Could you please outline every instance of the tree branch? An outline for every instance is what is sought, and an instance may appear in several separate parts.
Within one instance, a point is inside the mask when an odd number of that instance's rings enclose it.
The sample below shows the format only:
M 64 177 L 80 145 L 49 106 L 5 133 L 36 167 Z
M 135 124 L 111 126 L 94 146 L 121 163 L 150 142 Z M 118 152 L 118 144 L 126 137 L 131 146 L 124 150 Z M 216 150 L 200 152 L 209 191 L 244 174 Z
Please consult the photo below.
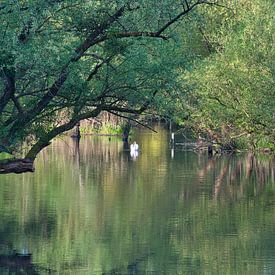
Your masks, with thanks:
M 173 18 L 168 22 L 161 27 L 155 34 L 158 37 L 167 29 L 174 23 L 180 19 L 185 15 L 188 13 L 198 5 L 208 2 L 206 1 L 202 1 L 200 0 L 196 2 L 193 5 L 189 6 L 187 2 L 187 4 L 186 8 L 180 13 Z
M 69 73 L 69 66 L 73 63 L 77 62 L 92 45 L 94 45 L 94 40 L 100 35 L 116 20 L 123 15 L 124 10 L 125 12 L 125 7 L 123 6 L 112 16 L 114 17 L 109 18 L 90 34 L 88 38 L 75 50 L 75 53 L 67 63 L 62 69 L 57 79 L 47 92 L 41 99 L 34 108 L 28 111 L 25 115 L 20 117 L 14 124 L 11 128 L 8 135 L 9 139 L 13 137 L 15 132 L 22 127 L 23 127 L 28 123 L 48 105 L 51 100 L 55 97 L 63 85 L 67 78 Z
M 85 80 L 89 81 L 93 78 L 94 74 L 95 76 L 99 70 L 106 62 L 106 64 L 113 58 L 111 57 L 108 58 L 104 60 L 105 59 L 100 59 L 103 61 L 100 63 L 96 64 L 96 65 L 89 75 L 87 79 Z
M 116 116 L 127 119 L 133 121 L 142 126 L 151 130 L 156 133 L 158 132 L 152 128 L 151 127 L 140 122 L 133 118 L 122 115 L 112 111 L 107 111 L 110 113 Z
M 126 6 L 122 6 L 112 15 L 114 16 L 109 16 L 106 20 L 95 29 L 91 31 L 87 38 L 82 42 L 80 46 L 76 48 L 75 52 L 64 67 L 61 70 L 56 80 L 53 85 L 49 88 L 48 92 L 42 97 L 35 107 L 25 112 L 24 116 L 20 116 L 13 124 L 9 131 L 8 136 L 7 134 L 9 140 L 12 140 L 15 134 L 20 128 L 24 127 L 38 115 L 49 103 L 56 96 L 66 80 L 68 78 L 70 65 L 78 61 L 85 53 L 89 48 L 102 42 L 112 37 L 112 35 L 105 34 L 110 26 L 122 16 L 126 10 Z M 132 37 L 140 37 L 144 36 L 160 38 L 167 39 L 167 37 L 161 34 L 170 26 L 190 11 L 196 6 L 203 3 L 206 3 L 206 1 L 198 1 L 192 5 L 187 7 L 184 11 L 180 13 L 168 22 L 161 28 L 156 32 L 134 32 L 118 33 L 113 36 L 117 38 Z M 89 79 L 95 74 L 96 74 L 100 66 L 98 65 L 92 75 Z M 144 111 L 147 108 L 142 108 Z
M 39 139 L 32 147 L 28 153 L 27 153 L 25 158 L 33 160 L 35 159 L 37 155 L 41 150 L 49 145 L 50 141 L 58 135 L 62 133 L 72 129 L 78 122 L 84 119 L 95 117 L 101 112 L 101 108 L 97 108 L 93 110 L 82 114 L 74 115 L 72 119 L 68 122 L 55 128 Z
M 114 106 L 109 104 L 108 106 L 100 105 L 101 109 L 110 112 L 108 111 L 112 111 L 136 114 L 140 114 L 148 108 L 158 91 L 155 91 L 153 94 L 151 99 L 146 102 L 138 109 L 125 108 L 125 107 Z
M 6 68 L 3 68 L 3 73 L 5 82 L 5 86 L 4 93 L 0 99 L 0 115 L 1 115 L 4 109 L 10 100 L 13 95 L 14 97 L 15 89 L 15 72 Z

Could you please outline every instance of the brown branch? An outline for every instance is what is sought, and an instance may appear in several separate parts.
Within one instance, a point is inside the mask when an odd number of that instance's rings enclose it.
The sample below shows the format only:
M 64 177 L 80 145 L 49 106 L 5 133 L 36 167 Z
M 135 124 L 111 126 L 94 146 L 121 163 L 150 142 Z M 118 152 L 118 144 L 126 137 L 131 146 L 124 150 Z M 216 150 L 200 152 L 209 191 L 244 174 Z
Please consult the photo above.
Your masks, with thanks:
M 12 94 L 11 98 L 14 104 L 14 105 L 18 111 L 19 114 L 22 115 L 23 115 L 23 111 L 24 112 L 22 107 L 20 103 L 17 98 L 13 95 Z
M 38 141 L 34 144 L 28 153 L 27 153 L 25 158 L 33 160 L 35 159 L 37 155 L 41 150 L 49 145 L 51 140 L 60 134 L 72 129 L 78 122 L 84 119 L 95 117 L 101 112 L 101 108 L 97 108 L 91 111 L 73 116 L 73 118 L 68 122 L 55 128 L 47 133 L 47 134 L 40 137 Z
M 203 38 L 207 49 L 210 55 L 214 50 L 214 48 L 212 44 L 207 36 L 204 32 L 201 26 L 199 26 L 198 29 L 201 34 Z
M 188 13 L 198 5 L 204 3 L 208 2 L 206 1 L 198 1 L 191 5 L 192 6 L 187 5 L 186 9 L 185 9 L 180 13 L 173 18 L 168 22 L 165 24 L 155 33 L 158 38 L 166 29 L 167 29 L 174 23 L 180 19 L 185 15 Z
M 177 21 L 181 19 L 182 17 L 188 13 L 198 5 L 203 4 L 211 4 L 213 5 L 215 3 L 210 3 L 206 1 L 200 1 L 202 0 L 198 1 L 192 5 L 191 6 L 187 5 L 187 8 L 182 12 L 177 15 L 164 25 L 157 31 L 155 32 L 143 32 L 139 31 L 127 32 L 113 34 L 111 35 L 107 34 L 100 37 L 99 37 L 93 41 L 92 45 L 98 44 L 107 40 L 114 37 L 117 38 L 141 37 L 149 37 L 160 38 L 166 40 L 170 38 L 161 34 L 173 24 Z
M 13 70 L 10 70 L 6 68 L 3 68 L 3 72 L 5 84 L 5 87 L 4 92 L 1 98 L 0 99 L 0 116 L 8 103 L 15 92 L 15 74 Z
M 221 106 L 222 104 L 222 106 L 227 108 L 229 106 L 227 105 L 221 101 L 218 97 L 210 96 L 208 96 L 209 99 L 216 100 Z
M 233 9 L 225 5 L 220 4 L 216 2 L 209 2 L 206 0 L 201 0 L 201 4 L 205 4 L 224 8 L 231 10 Z
M 100 59 L 103 61 L 100 63 L 96 64 L 96 65 L 89 75 L 87 79 L 87 81 L 89 81 L 93 78 L 94 74 L 95 76 L 99 70 L 104 64 L 108 64 L 112 58 L 114 56 L 110 57 L 104 60 L 105 59 Z
M 157 32 L 141 32 L 138 31 L 134 32 L 130 32 L 118 33 L 114 35 L 115 38 L 119 38 L 136 37 L 151 37 L 160 38 L 164 40 L 168 40 L 168 37 L 166 36 L 161 35 Z M 108 38 L 107 36 L 106 38 Z
M 122 107 L 110 105 L 106 106 L 102 105 L 100 105 L 101 109 L 110 112 L 108 111 L 113 111 L 125 113 L 140 114 L 146 110 L 149 106 L 153 99 L 157 93 L 159 91 L 155 91 L 152 96 L 151 99 L 144 103 L 139 109 L 135 109 Z
M 41 99 L 34 108 L 31 109 L 22 116 L 15 121 L 8 134 L 8 139 L 12 139 L 15 135 L 16 131 L 23 127 L 35 118 L 35 116 L 41 112 L 58 93 L 61 88 L 68 77 L 69 73 L 69 68 L 71 64 L 77 62 L 85 53 L 89 48 L 95 45 L 112 37 L 111 35 L 105 34 L 109 27 L 123 15 L 126 9 L 126 6 L 122 6 L 121 8 L 116 11 L 113 15 L 107 19 L 94 30 L 90 34 L 81 44 L 77 49 L 76 47 L 75 53 L 61 70 L 59 75 L 54 83 L 47 92 Z M 116 38 L 133 37 L 141 37 L 145 36 L 158 38 L 167 39 L 167 36 L 160 35 L 170 26 L 190 11 L 196 6 L 203 3 L 207 3 L 204 1 L 197 1 L 196 3 L 189 7 L 169 21 L 161 28 L 156 32 L 131 32 L 114 34 Z
M 71 61 L 78 61 L 89 48 L 98 43 L 95 43 L 96 39 L 106 31 L 106 29 L 118 19 L 122 16 L 125 10 L 125 6 L 124 6 L 117 10 L 117 12 L 111 17 L 110 17 L 88 36 L 85 40 L 75 51 L 76 54 L 75 55 L 72 59 Z
M 93 77 L 95 75 L 96 75 L 99 70 L 105 63 L 106 62 L 102 62 L 97 64 L 96 65 L 89 75 L 87 79 L 86 80 L 86 81 L 90 81 Z
M 32 120 L 36 115 L 42 111 L 57 94 L 63 85 L 67 78 L 69 73 L 69 66 L 73 63 L 77 62 L 84 54 L 93 44 L 94 40 L 100 35 L 117 19 L 122 16 L 125 9 L 126 8 L 122 7 L 114 14 L 112 18 L 110 18 L 103 23 L 95 30 L 91 34 L 75 51 L 75 54 L 71 58 L 67 64 L 63 67 L 57 79 L 47 92 L 41 99 L 33 109 L 29 110 L 26 115 L 19 118 L 11 128 L 8 135 L 10 139 L 17 130 L 24 126 Z
M 37 28 L 35 31 L 37 33 L 39 33 L 44 25 L 55 15 L 60 12 L 64 10 L 69 8 L 73 8 L 77 6 L 81 5 L 81 3 L 74 3 L 76 4 L 72 4 L 61 7 L 55 11 L 54 11 L 52 15 L 50 15 L 46 18 L 45 19 Z
M 117 112 L 109 111 L 108 112 L 116 116 L 127 119 L 133 121 L 142 126 L 151 130 L 156 133 L 158 132 L 149 126 L 144 124 L 133 118 L 125 116 L 121 114 L 115 113 Z

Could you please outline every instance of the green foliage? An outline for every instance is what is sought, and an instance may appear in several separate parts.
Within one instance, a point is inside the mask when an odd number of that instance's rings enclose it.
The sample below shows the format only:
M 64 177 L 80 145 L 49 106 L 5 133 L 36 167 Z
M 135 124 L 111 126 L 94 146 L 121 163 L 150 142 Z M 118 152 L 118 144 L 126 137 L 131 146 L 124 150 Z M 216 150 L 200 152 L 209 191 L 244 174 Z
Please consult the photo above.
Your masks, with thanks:
M 0 160 L 4 160 L 10 158 L 12 158 L 12 155 L 7 153 L 1 152 L 0 155 Z
M 194 7 L 205 1 L 188 0 L 184 5 L 181 1 L 164 0 L 156 5 L 156 1 L 129 1 L 125 0 L 115 1 L 100 0 L 96 1 L 30 1 L 3 1 L 0 12 L 1 21 L 0 36 L 1 45 L 0 58 L 0 143 L 14 150 L 27 140 L 34 144 L 48 137 L 53 137 L 72 127 L 81 119 L 95 116 L 102 111 L 109 111 L 131 113 L 139 113 L 150 106 L 159 111 L 164 111 L 171 107 L 179 66 L 189 62 L 192 58 L 190 53 L 185 54 L 186 61 L 178 58 L 180 54 L 185 52 L 185 47 L 188 43 L 188 39 L 184 39 L 184 47 L 180 48 L 182 36 L 175 34 L 180 30 L 184 30 L 184 35 L 189 33 L 188 28 L 181 25 L 192 26 L 193 17 L 182 21 L 184 10 L 188 16 Z M 14 75 L 9 79 L 14 85 L 9 87 L 7 73 Z M 169 96 L 169 105 L 165 102 Z M 196 34 L 191 36 L 196 40 Z
M 123 132 L 123 128 L 122 125 L 117 125 L 113 124 L 106 122 L 108 123 L 104 123 L 98 127 L 85 126 L 81 126 L 80 128 L 80 132 L 83 134 L 94 134 L 111 135 L 119 135 L 121 136 Z
M 186 102 L 190 117 L 186 124 L 209 137 L 223 144 L 230 143 L 241 138 L 238 144 L 242 144 L 245 136 L 246 143 L 255 148 L 265 146 L 274 148 L 274 122 L 275 100 L 274 90 L 275 84 L 275 73 L 274 24 L 273 15 L 274 5 L 273 1 L 237 1 L 230 10 L 222 9 L 217 13 L 208 10 L 204 18 L 206 24 L 205 29 L 215 51 L 203 60 L 198 60 L 189 72 L 184 71 L 181 80 L 184 86 Z M 209 25 L 214 23 L 214 27 Z M 218 24 L 220 28 L 215 28 Z
M 41 141 L 46 138 L 53 138 L 59 134 L 72 128 L 79 120 L 96 116 L 103 111 L 110 111 L 114 113 L 138 114 L 149 108 L 153 112 L 168 117 L 173 117 L 177 123 L 191 128 L 221 143 L 233 143 L 236 139 L 245 137 L 252 147 L 256 147 L 263 143 L 272 144 L 274 133 L 274 21 L 271 13 L 275 4 L 271 1 L 262 2 L 258 0 L 248 1 L 220 1 L 214 5 L 198 5 L 208 1 L 183 1 L 164 0 L 158 3 L 152 0 L 148 1 L 109 1 L 105 0 L 91 1 L 4 1 L 0 10 L 1 25 L 0 32 L 1 49 L 0 54 L 0 144 L 15 152 L 26 140 L 31 145 L 37 143 L 37 153 L 46 143 Z M 178 16 L 185 11 L 185 16 Z M 195 9 L 187 10 L 194 5 Z

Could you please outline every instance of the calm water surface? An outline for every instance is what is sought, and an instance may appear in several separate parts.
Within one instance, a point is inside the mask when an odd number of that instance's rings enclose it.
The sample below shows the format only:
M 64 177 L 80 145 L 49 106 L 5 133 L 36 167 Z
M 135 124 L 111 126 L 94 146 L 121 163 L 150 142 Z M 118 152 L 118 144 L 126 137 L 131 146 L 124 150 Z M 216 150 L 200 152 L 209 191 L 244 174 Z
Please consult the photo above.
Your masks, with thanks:
M 173 153 L 169 148 L 168 132 L 160 128 L 157 134 L 145 130 L 134 137 L 140 145 L 141 151 L 138 157 L 131 157 L 129 152 L 118 139 L 105 137 L 83 137 L 79 144 L 68 138 L 56 140 L 52 145 L 41 153 L 36 162 L 36 172 L 32 174 L 0 175 L 0 274 L 275 274 L 275 175 L 274 160 L 269 156 L 254 156 L 250 154 L 214 157 L 209 159 L 206 155 L 176 149 Z

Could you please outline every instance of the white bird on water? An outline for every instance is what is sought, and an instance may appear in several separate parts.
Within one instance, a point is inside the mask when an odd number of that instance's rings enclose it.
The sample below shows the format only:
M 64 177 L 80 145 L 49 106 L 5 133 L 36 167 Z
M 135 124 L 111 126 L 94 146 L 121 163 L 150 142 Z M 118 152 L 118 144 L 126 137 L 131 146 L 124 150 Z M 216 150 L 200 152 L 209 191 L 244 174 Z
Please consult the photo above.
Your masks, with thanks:
M 130 145 L 130 150 L 133 151 L 138 151 L 139 150 L 139 146 L 136 142 L 135 140 L 133 143 L 133 144 Z
M 139 150 L 139 146 L 136 142 L 135 140 L 133 143 L 133 144 L 130 145 L 130 156 L 133 157 L 134 160 L 138 155 Z

